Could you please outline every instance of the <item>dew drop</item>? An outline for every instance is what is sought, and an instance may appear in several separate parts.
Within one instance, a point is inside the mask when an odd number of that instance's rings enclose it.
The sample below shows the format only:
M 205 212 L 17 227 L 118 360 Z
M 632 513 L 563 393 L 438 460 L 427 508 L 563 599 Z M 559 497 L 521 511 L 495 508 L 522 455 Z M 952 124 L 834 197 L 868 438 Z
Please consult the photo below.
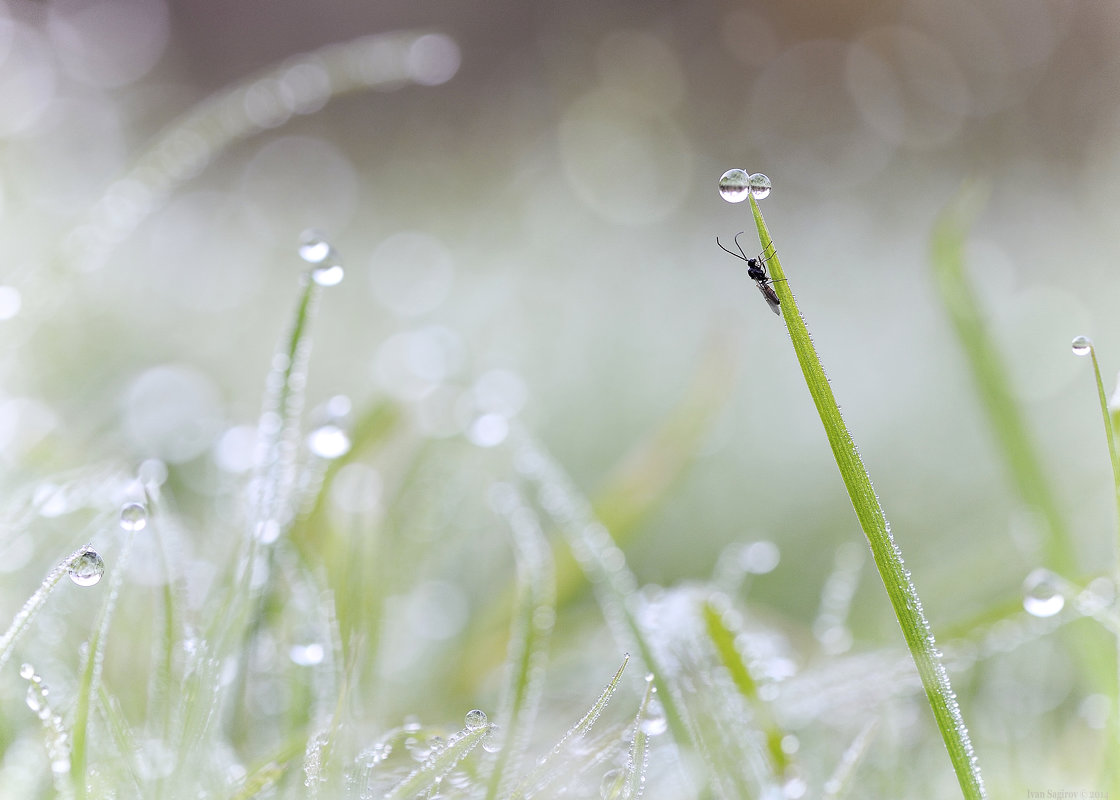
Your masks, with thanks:
M 308 447 L 315 455 L 328 460 L 339 458 L 350 450 L 351 442 L 347 433 L 341 428 L 333 424 L 325 424 L 311 432 L 308 437 Z
M 484 750 L 489 753 L 495 753 L 500 751 L 501 747 L 501 742 L 498 734 L 499 730 L 498 725 L 491 725 L 489 730 L 482 740 L 481 745 Z
M 1027 576 L 1023 583 L 1023 607 L 1031 615 L 1042 618 L 1054 616 L 1062 610 L 1065 604 L 1065 598 L 1058 587 L 1053 573 L 1045 569 L 1036 569 Z
M 29 663 L 25 663 L 20 666 L 19 674 L 23 679 L 30 680 L 34 677 L 35 673 L 34 667 Z
M 315 642 L 304 645 L 295 645 L 290 648 L 289 653 L 289 657 L 293 663 L 302 666 L 313 666 L 319 664 L 323 661 L 325 654 L 325 649 L 322 644 Z
M 88 587 L 97 584 L 103 576 L 105 567 L 102 557 L 94 549 L 85 549 L 71 564 L 68 571 L 71 581 L 79 586 Z
M 1076 336 L 1072 342 L 1072 350 L 1075 355 L 1083 356 L 1089 354 L 1092 348 L 1092 342 L 1087 336 Z
M 619 796 L 619 790 L 621 786 L 622 769 L 615 768 L 606 772 L 603 777 L 600 788 L 600 796 L 605 800 Z
M 767 176 L 761 173 L 750 174 L 748 181 L 749 185 L 749 190 L 756 200 L 764 199 L 769 196 L 771 189 L 771 181 Z
M 339 263 L 331 263 L 314 268 L 311 272 L 311 277 L 314 282 L 320 286 L 327 287 L 338 285 L 343 280 L 345 273 L 344 268 Z
M 734 168 L 724 173 L 719 180 L 719 192 L 725 201 L 732 203 L 738 203 L 746 200 L 751 190 L 750 183 L 750 177 L 745 170 Z
M 25 699 L 26 704 L 32 712 L 39 712 L 42 707 L 42 700 L 40 695 L 35 686 L 33 685 L 28 687 Z
M 479 709 L 473 709 L 465 714 L 464 724 L 467 729 L 472 730 L 481 728 L 487 724 L 488 720 L 486 713 Z
M 137 532 L 142 530 L 146 527 L 148 519 L 148 511 L 145 505 L 131 501 L 123 506 L 120 513 L 120 526 L 123 530 L 131 532 Z
M 322 233 L 314 229 L 308 229 L 301 234 L 298 250 L 299 256 L 309 264 L 318 265 L 326 261 L 331 254 L 333 249 Z

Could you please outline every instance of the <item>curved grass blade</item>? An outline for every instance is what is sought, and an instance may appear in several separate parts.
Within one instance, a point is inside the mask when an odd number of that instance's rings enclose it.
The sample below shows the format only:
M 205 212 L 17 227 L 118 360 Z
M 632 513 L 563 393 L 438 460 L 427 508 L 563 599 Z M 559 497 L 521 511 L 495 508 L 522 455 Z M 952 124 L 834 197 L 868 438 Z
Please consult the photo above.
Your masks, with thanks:
M 877 567 L 921 680 L 964 796 L 972 800 L 986 796 L 981 774 L 958 704 L 915 587 L 891 532 L 866 469 L 845 423 L 789 284 L 756 200 L 752 195 L 750 201 L 763 253 L 772 253 L 767 262 L 796 355 L 857 517 L 869 544 Z
M 1085 337 L 1077 337 L 1074 341 L 1074 352 L 1079 355 L 1090 354 L 1094 373 L 1102 415 L 1105 433 L 1114 480 L 1114 497 L 1117 504 L 1118 512 L 1117 521 L 1120 526 L 1120 459 L 1115 440 L 1115 433 L 1095 348 L 1092 341 Z

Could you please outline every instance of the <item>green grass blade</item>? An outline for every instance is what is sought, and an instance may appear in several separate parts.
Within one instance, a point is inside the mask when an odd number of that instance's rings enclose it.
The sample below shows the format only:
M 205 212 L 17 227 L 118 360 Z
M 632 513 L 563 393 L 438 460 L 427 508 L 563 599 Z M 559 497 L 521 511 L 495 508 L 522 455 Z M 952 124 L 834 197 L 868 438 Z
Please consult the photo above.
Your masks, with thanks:
M 751 675 L 735 642 L 738 632 L 731 629 L 714 603 L 710 598 L 701 606 L 706 629 L 721 663 L 727 670 L 732 682 L 750 705 L 756 717 L 758 726 L 766 737 L 766 751 L 770 761 L 769 766 L 775 779 L 780 779 L 791 766 L 790 757 L 782 750 L 781 743 L 785 734 L 778 725 L 768 705 L 759 697 L 757 684 Z
M 1118 524 L 1120 524 L 1120 458 L 1118 454 L 1115 439 L 1115 433 L 1095 348 L 1091 340 L 1085 337 L 1078 337 L 1074 341 L 1075 353 L 1082 355 L 1087 354 L 1078 349 L 1078 344 L 1083 344 L 1091 358 L 1098 394 L 1107 444 L 1112 468 L 1114 483 L 1114 494 L 1118 509 Z
M 804 321 L 800 313 L 757 202 L 752 195 L 750 200 L 763 252 L 772 255 L 767 261 L 795 352 L 811 396 L 820 417 L 851 502 L 871 549 L 878 570 L 914 661 L 964 796 L 970 799 L 985 797 L 982 780 L 966 727 L 916 590 L 857 449 L 844 421 Z
M 966 191 L 944 210 L 934 228 L 931 240 L 931 262 L 937 287 L 967 359 L 991 428 L 994 433 L 1014 484 L 1023 502 L 1037 513 L 1045 525 L 1044 560 L 1048 567 L 1067 576 L 1078 575 L 1072 538 L 1046 475 L 1000 355 L 984 322 L 984 316 L 964 268 L 964 248 L 967 232 L 979 201 L 975 193 Z

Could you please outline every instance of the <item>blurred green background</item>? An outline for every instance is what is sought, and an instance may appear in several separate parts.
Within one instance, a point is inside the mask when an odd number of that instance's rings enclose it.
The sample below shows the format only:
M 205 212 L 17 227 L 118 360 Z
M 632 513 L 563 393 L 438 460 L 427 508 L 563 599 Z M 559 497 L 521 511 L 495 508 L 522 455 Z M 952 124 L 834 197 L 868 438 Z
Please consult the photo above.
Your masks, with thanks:
M 294 246 L 305 227 L 323 230 L 344 257 L 347 280 L 323 296 L 308 384 L 308 409 L 344 393 L 358 410 L 388 396 L 414 410 L 419 437 L 449 438 L 470 425 L 456 397 L 484 374 L 591 497 L 610 481 L 627 455 L 678 408 L 704 431 L 625 545 L 640 582 L 667 585 L 711 577 L 720 552 L 733 541 L 773 540 L 782 564 L 751 584 L 751 601 L 802 636 L 815 617 L 837 546 L 862 539 L 784 331 L 738 264 L 714 243 L 752 226 L 748 209 L 721 201 L 715 181 L 732 166 L 769 174 L 775 189 L 762 205 L 791 284 L 936 630 L 948 630 L 1017 599 L 1022 578 L 1039 563 L 1037 523 L 1013 490 L 932 279 L 927 255 L 934 218 L 968 179 L 990 191 L 967 245 L 969 272 L 1074 535 L 1085 575 L 1111 566 L 1116 528 L 1105 444 L 1088 364 L 1069 353 L 1074 334 L 1094 338 L 1110 392 L 1120 350 L 1116 318 L 1120 149 L 1120 5 L 1066 0 L 918 3 L 402 2 L 6 0 L 0 6 L 0 458 L 9 494 L 30 493 L 46 476 L 103 462 L 167 462 L 179 513 L 200 525 L 233 507 L 229 486 L 243 473 L 270 355 L 289 317 L 301 268 Z M 298 114 L 270 117 L 170 193 L 93 267 L 74 257 L 72 232 L 161 129 L 219 90 L 294 55 L 355 37 L 400 29 L 436 30 L 457 44 L 434 48 L 431 85 L 352 93 Z M 12 615 L 51 563 L 79 542 L 51 520 L 8 528 L 0 559 L 0 611 Z M 1085 723 L 1076 710 L 1085 691 L 1069 669 L 1019 676 L 1039 700 L 1024 724 L 1044 741 Z M 865 571 L 853 605 L 856 646 L 901 643 L 877 578 Z M 418 506 L 483 507 L 471 479 L 434 482 Z M 1002 725 L 975 714 L 976 739 L 1000 742 Z M 1036 788 L 1046 767 L 1002 766 Z M 486 606 L 486 586 L 472 586 L 472 611 Z M 1042 715 L 1065 707 L 1061 725 Z

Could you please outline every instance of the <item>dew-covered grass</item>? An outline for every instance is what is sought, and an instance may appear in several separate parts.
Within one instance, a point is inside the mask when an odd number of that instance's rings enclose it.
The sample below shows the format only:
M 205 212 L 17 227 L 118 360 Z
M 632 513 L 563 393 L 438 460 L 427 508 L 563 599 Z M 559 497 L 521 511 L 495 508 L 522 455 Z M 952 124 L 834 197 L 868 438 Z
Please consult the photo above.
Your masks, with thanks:
M 497 281 L 464 307 L 445 305 L 449 272 L 433 239 L 405 230 L 366 250 L 345 248 L 313 213 L 267 247 L 218 253 L 270 262 L 269 291 L 236 308 L 240 334 L 221 329 L 211 311 L 172 321 L 166 342 L 146 341 L 137 318 L 161 313 L 158 298 L 131 313 L 102 298 L 130 330 L 111 357 L 91 342 L 82 353 L 111 373 L 118 357 L 141 377 L 115 383 L 92 368 L 73 379 L 78 407 L 60 405 L 52 426 L 68 434 L 30 445 L 4 462 L 0 557 L 4 560 L 0 633 L 0 798 L 583 798 L 705 798 L 983 797 L 1072 788 L 1120 793 L 1117 569 L 1112 559 L 1087 570 L 1079 547 L 1111 552 L 1117 533 L 1083 530 L 1065 507 L 1030 415 L 1022 410 L 998 328 L 969 279 L 966 249 L 975 196 L 952 203 L 932 230 L 932 287 L 975 383 L 974 403 L 1036 536 L 1009 591 L 994 564 L 1010 560 L 1001 538 L 972 536 L 972 554 L 928 543 L 946 570 L 907 566 L 882 508 L 913 520 L 940 490 L 921 486 L 904 499 L 879 498 L 820 361 L 834 333 L 805 319 L 792 293 L 812 285 L 777 226 L 772 240 L 760 208 L 781 208 L 782 182 L 740 170 L 734 199 L 750 199 L 761 251 L 749 274 L 710 245 L 715 229 L 694 230 L 717 264 L 743 273 L 732 293 L 745 318 L 788 330 L 795 351 L 740 369 L 765 335 L 729 327 L 714 333 L 662 401 L 636 410 L 629 388 L 571 379 L 616 426 L 642 429 L 604 468 L 583 463 L 608 426 L 587 417 L 566 437 L 549 426 L 550 401 L 498 357 L 470 362 L 464 329 L 510 308 Z M 389 91 L 426 92 L 453 79 L 461 54 L 451 36 L 424 31 L 360 38 L 299 55 L 209 95 L 156 133 L 91 205 L 72 215 L 21 288 L 15 312 L 31 353 L 50 352 L 55 328 L 97 323 L 98 281 L 137 240 L 156 251 L 191 238 L 183 218 L 159 216 L 200 178 L 238 163 L 240 146 L 315 118 L 342 95 L 383 100 Z M 728 429 L 759 431 L 732 399 L 742 379 L 791 405 L 809 391 L 826 433 L 786 429 L 779 414 L 740 459 L 712 459 Z M 1091 356 L 1105 439 L 1097 453 L 1102 481 L 1111 467 L 1120 510 L 1120 463 L 1114 438 L 1118 402 L 1108 399 L 1095 345 L 1078 336 L 1073 354 Z M 527 345 L 529 362 L 577 375 L 588 357 L 569 325 Z M 831 447 L 842 481 L 816 481 L 808 461 L 772 480 L 798 440 Z M 566 256 L 538 247 L 503 255 L 501 219 L 487 218 L 494 257 L 545 263 Z M 189 362 L 196 346 L 237 374 L 215 392 Z M 17 416 L 27 436 L 49 412 L 29 402 Z M 648 531 L 671 520 L 674 548 L 658 552 Z M 844 487 L 852 504 L 833 519 L 822 496 Z M 372 263 L 375 304 L 352 293 Z M 700 492 L 705 508 L 671 506 L 685 491 Z M 49 393 L 53 366 L 22 390 Z M 500 337 L 496 350 L 512 361 L 522 343 Z M 399 261 L 398 274 L 378 284 L 376 270 Z M 222 206 L 231 226 L 255 223 Z M 420 172 L 439 191 L 444 175 Z M 900 459 L 919 459 L 900 438 Z

